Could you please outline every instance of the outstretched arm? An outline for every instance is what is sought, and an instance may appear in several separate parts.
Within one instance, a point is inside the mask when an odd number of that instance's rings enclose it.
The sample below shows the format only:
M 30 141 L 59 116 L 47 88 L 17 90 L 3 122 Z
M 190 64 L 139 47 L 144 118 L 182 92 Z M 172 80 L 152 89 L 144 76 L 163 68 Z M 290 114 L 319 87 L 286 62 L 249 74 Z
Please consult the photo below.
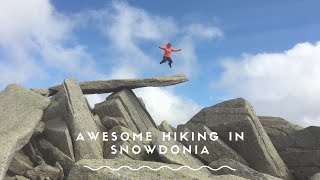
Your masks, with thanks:
M 164 50 L 165 48 L 163 46 L 159 46 L 160 49 Z
M 182 50 L 181 49 L 172 49 L 173 52 L 177 52 Z

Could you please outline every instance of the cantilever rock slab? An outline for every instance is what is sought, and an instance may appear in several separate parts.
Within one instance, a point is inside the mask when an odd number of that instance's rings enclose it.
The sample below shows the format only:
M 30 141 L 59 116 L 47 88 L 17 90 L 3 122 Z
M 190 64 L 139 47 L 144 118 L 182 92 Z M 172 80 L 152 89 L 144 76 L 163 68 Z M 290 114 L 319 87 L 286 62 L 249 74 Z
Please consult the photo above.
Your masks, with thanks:
M 96 94 L 109 93 L 117 91 L 121 89 L 127 88 L 128 89 L 132 89 L 144 87 L 160 87 L 173 85 L 182 83 L 188 81 L 188 79 L 185 75 L 179 74 L 181 75 L 165 76 L 157 77 L 142 79 L 121 79 L 101 81 L 87 81 L 79 83 L 81 90 L 82 88 L 83 94 Z M 62 87 L 62 85 L 58 85 L 49 88 L 45 88 L 31 89 L 34 91 L 44 96 L 52 96 L 56 94 Z

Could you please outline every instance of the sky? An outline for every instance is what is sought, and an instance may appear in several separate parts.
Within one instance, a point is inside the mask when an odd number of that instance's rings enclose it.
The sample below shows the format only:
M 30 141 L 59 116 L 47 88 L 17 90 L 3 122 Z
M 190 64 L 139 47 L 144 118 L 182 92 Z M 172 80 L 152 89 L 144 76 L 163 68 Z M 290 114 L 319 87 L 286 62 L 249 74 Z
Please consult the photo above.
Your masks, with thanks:
M 158 125 L 164 119 L 174 125 L 185 123 L 201 109 L 229 99 L 242 97 L 250 101 L 258 115 L 279 116 L 301 126 L 320 125 L 320 63 L 320 20 L 318 22 L 320 2 L 315 0 L 254 1 L 208 0 L 195 3 L 194 1 L 154 1 L 138 0 L 116 1 L 88 0 L 30 0 L 26 1 L 10 0 L 0 0 L 0 90 L 4 89 L 8 84 L 17 83 L 30 88 L 47 87 L 59 84 L 66 78 L 73 77 L 79 81 L 128 78 L 141 78 L 179 74 L 186 74 L 190 81 L 176 86 L 160 88 L 143 88 L 135 90 L 136 94 L 144 99 L 147 108 Z M 180 52 L 172 54 L 173 65 L 171 69 L 165 64 L 160 65 L 163 53 L 158 47 L 166 43 L 170 41 L 174 48 L 182 48 Z M 108 94 L 87 96 L 91 105 L 103 101 Z

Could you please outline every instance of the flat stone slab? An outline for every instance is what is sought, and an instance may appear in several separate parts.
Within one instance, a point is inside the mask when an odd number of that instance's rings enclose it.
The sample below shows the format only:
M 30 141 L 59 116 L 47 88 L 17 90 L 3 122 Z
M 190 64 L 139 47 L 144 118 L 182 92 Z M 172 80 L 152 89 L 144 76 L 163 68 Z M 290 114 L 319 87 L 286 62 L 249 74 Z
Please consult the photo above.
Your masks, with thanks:
M 121 89 L 127 88 L 128 89 L 132 89 L 144 87 L 159 87 L 175 85 L 181 83 L 188 81 L 188 78 L 184 75 L 180 74 L 178 75 L 157 77 L 141 79 L 123 79 L 94 81 L 90 81 L 80 82 L 79 84 L 83 92 L 83 94 L 96 94 L 109 93 L 117 91 Z M 41 88 L 31 89 L 34 91 L 44 96 L 52 96 L 56 94 L 62 87 L 62 85 L 58 85 L 48 88 Z
M 28 89 L 26 89 L 18 85 L 9 85 L 0 95 L 0 125 L 0 144 L 1 148 L 0 155 L 0 179 L 2 179 L 5 175 L 9 165 L 15 153 L 27 144 L 33 133 L 36 127 L 39 123 L 42 117 L 43 111 L 49 104 L 49 99 L 46 98 Z

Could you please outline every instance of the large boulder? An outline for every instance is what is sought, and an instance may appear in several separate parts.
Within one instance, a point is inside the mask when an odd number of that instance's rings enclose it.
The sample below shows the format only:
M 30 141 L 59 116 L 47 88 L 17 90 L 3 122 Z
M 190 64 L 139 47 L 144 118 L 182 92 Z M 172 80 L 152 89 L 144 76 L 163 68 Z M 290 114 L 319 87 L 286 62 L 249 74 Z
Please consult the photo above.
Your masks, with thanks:
M 58 163 L 54 166 L 55 167 L 49 165 L 44 162 L 40 165 L 39 165 L 33 169 L 26 172 L 26 177 L 30 179 L 31 180 L 47 179 L 58 180 L 63 180 L 64 178 L 63 172 L 61 168 Z
M 308 179 L 311 180 L 320 180 L 320 173 L 316 173 L 318 174 L 314 174 L 311 178 Z
M 216 169 L 217 169 L 223 166 L 228 166 L 234 169 L 236 169 L 236 171 L 233 171 L 228 168 L 223 168 L 217 171 L 212 171 L 212 174 L 217 175 L 221 175 L 230 174 L 245 178 L 251 179 L 254 180 L 281 180 L 281 179 L 270 175 L 261 173 L 244 165 L 239 162 L 235 161 L 236 160 L 223 158 L 221 159 L 220 159 L 211 163 L 210 166 L 211 168 Z
M 132 134 L 133 136 L 133 132 L 129 129 L 125 127 L 121 126 L 117 126 L 113 128 L 107 133 L 110 135 L 110 139 L 104 143 L 104 158 L 109 159 L 113 159 L 118 158 L 123 159 L 125 156 L 131 159 L 136 160 L 153 160 L 152 155 L 147 153 L 145 150 L 144 145 L 147 145 L 148 143 L 143 136 L 142 141 L 136 139 L 134 140 Z M 139 146 L 141 150 L 141 152 L 137 154 L 134 153 L 130 150 L 135 146 Z M 125 133 L 129 135 L 129 137 L 127 141 L 123 141 L 120 137 L 122 133 Z M 128 152 L 126 152 L 120 153 L 120 147 L 128 147 Z M 118 140 L 112 140 L 111 138 L 111 134 L 113 134 L 114 132 Z M 112 145 L 117 151 L 116 155 L 112 153 L 112 148 L 111 150 Z
M 44 134 L 46 139 L 55 146 L 59 148 L 63 153 L 67 155 L 72 159 L 74 159 L 74 155 L 72 142 L 71 138 L 66 122 L 65 122 L 60 118 L 56 118 L 58 119 L 54 119 L 47 121 L 46 122 Z
M 116 80 L 98 81 L 88 81 L 79 83 L 80 87 L 82 90 L 84 94 L 95 94 L 108 93 L 115 92 L 121 89 L 127 88 L 128 89 L 132 89 L 144 87 L 157 87 L 174 85 L 188 81 L 188 78 L 184 75 L 180 74 L 180 75 L 169 76 L 157 77 L 142 79 L 120 79 Z M 45 96 L 52 96 L 59 92 L 63 87 L 62 85 L 58 85 L 53 87 L 48 88 L 32 89 L 34 91 Z
M 49 165 L 53 166 L 57 163 L 59 163 L 62 167 L 66 176 L 67 176 L 75 162 L 75 161 L 68 156 L 66 155 L 56 147 L 49 142 L 44 139 L 37 139 L 37 147 L 41 153 L 41 154 Z
M 71 135 L 74 152 L 75 160 L 77 161 L 81 159 L 92 158 L 103 158 L 102 144 L 102 140 L 100 135 L 96 140 L 90 140 L 87 135 L 87 133 L 92 133 L 94 134 L 101 133 L 99 128 L 94 118 L 89 109 L 80 87 L 75 79 L 66 79 L 63 83 L 63 89 L 56 95 L 59 97 L 60 105 L 60 109 L 63 113 L 63 117 L 67 124 Z M 80 133 L 87 139 L 77 141 L 77 138 Z
M 118 126 L 122 126 L 127 127 L 127 124 L 126 124 L 124 119 L 119 117 L 113 117 L 105 116 L 105 117 L 101 119 L 101 123 L 107 130 L 111 130 L 114 127 Z
M 4 177 L 10 163 L 15 153 L 28 143 L 29 139 L 31 138 L 36 127 L 39 123 L 42 117 L 43 111 L 49 104 L 49 100 L 46 98 L 28 89 L 26 89 L 18 85 L 9 85 L 0 95 L 0 110 L 1 114 L 0 119 L 0 142 L 1 146 L 0 157 L 0 180 Z
M 218 133 L 221 138 L 232 148 L 236 151 L 248 162 L 250 167 L 260 172 L 268 174 L 285 179 L 293 179 L 287 167 L 282 160 L 273 145 L 270 139 L 266 133 L 250 103 L 244 99 L 240 98 L 223 102 L 208 108 L 204 108 L 191 119 L 190 122 L 195 123 L 202 123 L 213 131 Z M 244 133 L 245 139 L 236 141 L 234 139 L 230 142 L 229 137 L 230 132 Z
M 9 169 L 10 172 L 17 175 L 25 175 L 25 174 L 28 170 L 32 170 L 33 168 L 33 164 L 28 157 L 23 154 L 24 153 L 18 152 L 14 155 L 14 156 L 10 164 Z
M 298 131 L 297 131 L 286 136 L 280 136 L 273 139 L 275 145 L 281 157 L 288 167 L 293 173 L 294 176 L 298 179 L 307 179 L 316 173 L 320 172 L 320 127 L 311 126 Z
M 168 122 L 164 120 L 163 122 L 162 120 L 162 122 L 158 127 L 159 130 L 165 132 L 173 134 L 175 131 L 176 133 L 176 128 L 172 127 Z
M 303 129 L 303 128 L 297 125 L 293 124 L 286 120 L 282 118 L 277 117 L 263 116 L 258 116 L 259 119 L 266 132 L 272 141 L 273 141 L 273 138 L 275 138 L 279 136 L 285 136 L 293 133 L 299 130 Z
M 131 89 L 124 89 L 114 93 L 108 97 L 107 97 L 106 101 L 95 105 L 94 111 L 102 120 L 105 116 L 114 117 L 120 117 L 120 119 L 125 121 L 120 122 L 128 127 L 134 132 L 138 133 L 143 132 L 143 133 L 147 132 L 148 128 L 157 127 L 151 116 L 148 112 L 141 104 L 136 96 Z
M 78 161 L 74 167 L 69 175 L 68 180 L 99 180 L 112 179 L 116 180 L 129 179 L 173 179 L 196 180 L 214 179 L 225 180 L 229 180 L 234 179 L 241 180 L 246 179 L 232 175 L 214 176 L 210 174 L 203 173 L 202 171 L 192 171 L 187 168 L 183 168 L 179 170 L 175 171 L 168 168 L 177 169 L 181 166 L 176 165 L 160 163 L 156 162 L 144 161 L 124 160 L 116 159 L 118 160 L 108 159 L 98 160 L 93 159 L 89 160 L 84 160 Z M 142 168 L 139 170 L 135 170 L 135 171 L 123 166 L 129 166 L 130 168 L 137 169 Z M 155 171 L 148 168 L 142 166 L 147 166 L 154 169 L 160 169 Z M 92 170 L 87 167 L 94 168 L 102 168 L 98 170 Z M 118 170 L 112 170 L 108 168 L 116 169 L 121 168 Z M 107 166 L 109 167 L 102 167 Z
M 210 129 L 205 126 L 205 125 L 197 123 L 189 123 L 185 125 L 180 125 L 179 124 L 177 132 L 179 136 L 180 133 L 189 133 L 185 137 L 189 140 L 183 140 L 180 142 L 186 146 L 198 147 L 198 149 L 202 149 L 205 146 L 208 150 L 209 154 L 203 153 L 204 154 L 198 153 L 194 154 L 194 149 L 192 152 L 193 154 L 208 165 L 212 162 L 217 160 L 221 158 L 224 158 L 233 159 L 242 163 L 243 164 L 247 165 L 247 161 L 225 143 L 221 140 L 219 139 L 212 141 L 211 141 L 209 136 L 213 133 Z M 205 132 L 207 140 L 202 140 L 198 141 L 197 139 L 199 138 L 199 134 L 204 134 Z M 194 133 L 194 141 L 190 140 L 192 139 L 192 133 Z
M 198 168 L 205 165 L 201 162 L 201 161 L 188 152 L 183 152 L 183 148 L 184 146 L 182 143 L 178 142 L 171 138 L 170 140 L 166 139 L 165 141 L 163 138 L 163 132 L 160 131 L 154 128 L 150 128 L 149 131 L 152 135 L 152 138 L 151 145 L 156 146 L 155 151 L 156 149 L 156 153 L 155 155 L 159 157 L 159 161 L 162 162 L 170 164 L 174 164 L 181 165 L 190 166 L 193 168 Z M 160 148 L 160 146 L 167 147 L 167 152 L 163 153 L 159 152 Z M 173 147 L 177 147 L 179 149 L 178 153 L 174 152 L 171 151 L 172 146 Z M 204 173 L 211 173 L 205 169 L 200 170 Z

